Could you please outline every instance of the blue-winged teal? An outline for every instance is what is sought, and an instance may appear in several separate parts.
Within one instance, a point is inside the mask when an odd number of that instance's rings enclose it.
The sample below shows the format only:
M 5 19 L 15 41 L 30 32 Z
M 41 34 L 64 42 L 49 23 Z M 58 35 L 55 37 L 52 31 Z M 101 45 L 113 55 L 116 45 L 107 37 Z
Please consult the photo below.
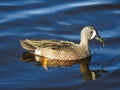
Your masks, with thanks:
M 50 60 L 70 60 L 68 61 L 73 60 L 71 61 L 75 60 L 79 60 L 87 57 L 90 56 L 89 41 L 95 38 L 96 39 L 102 43 L 104 46 L 104 40 L 100 37 L 98 33 L 95 29 L 95 28 L 91 26 L 87 26 L 83 28 L 81 32 L 81 40 L 79 44 L 74 43 L 74 42 L 59 40 L 30 40 L 28 39 L 24 40 L 20 40 L 21 46 L 25 49 L 26 49 L 31 52 L 32 52 L 36 55 L 38 55 L 46 58 Z M 43 64 L 43 65 L 47 70 L 46 63 L 47 65 L 47 60 L 45 60 Z

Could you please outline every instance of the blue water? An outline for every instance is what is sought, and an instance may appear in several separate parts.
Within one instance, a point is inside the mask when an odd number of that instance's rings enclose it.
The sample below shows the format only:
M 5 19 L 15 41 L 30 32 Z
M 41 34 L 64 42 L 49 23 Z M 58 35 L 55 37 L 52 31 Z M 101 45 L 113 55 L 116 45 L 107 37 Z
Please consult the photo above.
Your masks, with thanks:
M 120 0 L 98 0 L 100 1 L 95 0 L 91 1 L 91 0 L 51 0 L 0 0 L 0 90 L 20 89 L 25 90 L 63 90 L 61 89 L 70 90 L 89 90 L 87 89 L 94 90 L 120 90 L 120 64 L 119 60 L 120 56 L 120 32 Z M 80 68 L 78 64 L 74 65 L 70 67 L 49 67 L 49 70 L 47 71 L 42 68 L 42 66 L 38 66 L 33 62 L 25 62 L 20 59 L 22 55 L 25 51 L 20 45 L 19 40 L 28 38 L 31 39 L 52 39 L 67 40 L 72 41 L 79 44 L 79 34 L 82 28 L 87 25 L 90 25 L 95 27 L 99 33 L 106 41 L 106 46 L 103 48 L 99 42 L 93 40 L 90 44 L 91 49 L 93 54 L 92 59 L 89 66 L 90 67 L 90 71 L 95 70 L 100 70 L 104 69 L 106 72 L 102 72 L 100 77 L 95 80 L 86 82 L 84 80 L 83 75 L 79 70 Z

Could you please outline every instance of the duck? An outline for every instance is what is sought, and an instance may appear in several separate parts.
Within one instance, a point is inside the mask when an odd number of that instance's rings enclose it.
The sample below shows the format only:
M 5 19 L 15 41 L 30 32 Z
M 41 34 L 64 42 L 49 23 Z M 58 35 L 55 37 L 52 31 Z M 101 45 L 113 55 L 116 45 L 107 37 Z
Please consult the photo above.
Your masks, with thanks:
M 51 40 L 36 40 L 30 39 L 20 40 L 20 43 L 22 47 L 28 51 L 33 53 L 34 54 L 45 58 L 43 63 L 43 67 L 47 70 L 48 70 L 47 65 L 47 60 L 57 60 L 57 61 L 61 60 L 66 61 L 68 60 L 69 62 L 72 61 L 81 60 L 90 56 L 91 54 L 91 53 L 90 49 L 89 44 L 91 40 L 95 39 L 102 43 L 104 47 L 105 43 L 104 40 L 98 33 L 96 29 L 92 26 L 86 26 L 82 28 L 80 36 L 80 43 L 75 43 L 70 41 L 58 40 L 53 39 Z

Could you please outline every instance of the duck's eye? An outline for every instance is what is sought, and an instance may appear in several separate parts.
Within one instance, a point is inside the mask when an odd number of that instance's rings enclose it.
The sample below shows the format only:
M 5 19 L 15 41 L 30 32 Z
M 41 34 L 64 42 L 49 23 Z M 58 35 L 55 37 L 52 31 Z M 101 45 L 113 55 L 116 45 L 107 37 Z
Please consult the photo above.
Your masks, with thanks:
M 89 33 L 92 34 L 94 32 L 92 31 Z

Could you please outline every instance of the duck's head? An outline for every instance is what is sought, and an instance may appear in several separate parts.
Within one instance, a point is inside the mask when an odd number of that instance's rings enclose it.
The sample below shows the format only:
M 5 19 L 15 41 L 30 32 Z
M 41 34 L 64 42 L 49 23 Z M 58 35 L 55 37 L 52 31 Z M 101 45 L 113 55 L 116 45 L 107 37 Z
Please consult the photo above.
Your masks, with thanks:
M 95 39 L 99 41 L 104 45 L 102 46 L 105 46 L 104 39 L 100 37 L 100 36 L 97 31 L 96 31 L 94 27 L 90 26 L 86 26 L 82 29 L 81 34 L 81 40 L 84 41 L 86 40 L 89 41 L 93 39 Z

